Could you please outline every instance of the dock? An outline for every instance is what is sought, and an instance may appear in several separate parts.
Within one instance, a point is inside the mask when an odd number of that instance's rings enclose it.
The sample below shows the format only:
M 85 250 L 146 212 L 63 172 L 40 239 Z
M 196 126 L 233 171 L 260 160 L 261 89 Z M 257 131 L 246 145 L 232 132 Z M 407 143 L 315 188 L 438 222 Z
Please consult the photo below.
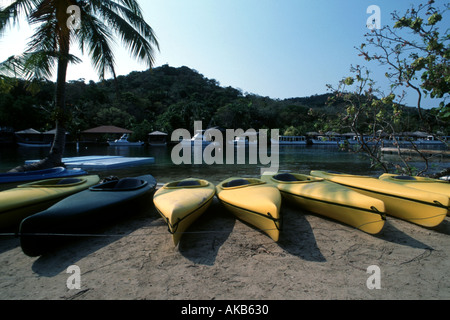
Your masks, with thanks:
M 156 160 L 152 157 L 134 157 L 112 156 L 86 156 L 84 157 L 63 158 L 62 161 L 68 169 L 79 168 L 83 170 L 106 170 L 123 168 L 137 166 L 142 165 L 153 164 Z M 35 163 L 41 160 L 27 160 L 24 164 L 28 164 Z
M 437 150 L 419 149 L 418 151 L 423 154 L 427 156 L 428 156 L 437 155 L 435 156 L 441 155 L 446 157 L 450 157 L 450 151 L 446 150 Z M 389 154 L 398 154 L 398 149 L 394 147 L 383 147 L 385 148 L 381 148 L 381 152 Z M 400 148 L 400 153 L 405 154 L 417 155 L 417 151 L 413 149 L 407 148 Z

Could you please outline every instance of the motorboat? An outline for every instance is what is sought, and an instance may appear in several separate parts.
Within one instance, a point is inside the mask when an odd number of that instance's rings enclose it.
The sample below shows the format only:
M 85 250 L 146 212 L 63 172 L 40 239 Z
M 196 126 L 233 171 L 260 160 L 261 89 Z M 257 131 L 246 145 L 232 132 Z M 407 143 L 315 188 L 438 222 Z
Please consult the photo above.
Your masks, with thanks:
M 17 143 L 20 147 L 35 148 L 50 148 L 52 145 L 52 143 L 36 142 L 17 142 Z
M 250 137 L 246 136 L 237 136 L 233 141 L 234 145 L 239 146 L 253 145 L 257 145 L 258 143 L 258 142 L 257 138 L 254 138 L 250 139 Z
M 207 140 L 204 134 L 204 130 L 197 130 L 195 134 L 191 139 L 184 139 L 180 140 L 181 145 L 184 146 L 196 146 L 194 145 L 206 146 L 210 144 L 211 142 L 212 141 Z
M 143 146 L 144 144 L 145 143 L 140 141 L 136 142 L 129 142 L 128 140 L 129 136 L 128 134 L 124 134 L 119 139 L 112 141 L 108 141 L 109 146 Z
M 341 144 L 342 142 L 341 138 L 336 137 L 320 136 L 316 137 L 318 138 L 312 139 L 312 144 L 315 145 L 333 145 L 337 146 Z
M 278 143 L 280 145 L 307 145 L 307 138 L 304 136 L 279 136 L 279 137 L 278 141 L 274 139 L 271 139 L 271 143 L 274 144 Z
M 440 139 L 444 140 L 442 141 L 438 139 L 431 135 L 430 135 L 425 138 L 422 138 L 418 139 L 416 143 L 422 145 L 443 146 L 446 144 L 444 143 L 445 139 L 444 137 Z

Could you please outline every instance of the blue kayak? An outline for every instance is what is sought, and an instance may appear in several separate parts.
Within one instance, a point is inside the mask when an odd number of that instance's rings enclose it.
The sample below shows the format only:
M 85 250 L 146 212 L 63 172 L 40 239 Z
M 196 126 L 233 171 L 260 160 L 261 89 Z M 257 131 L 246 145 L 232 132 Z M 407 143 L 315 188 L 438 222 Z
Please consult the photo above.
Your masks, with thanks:
M 30 181 L 44 180 L 48 179 L 63 178 L 78 176 L 87 174 L 84 170 L 78 169 L 67 169 L 63 167 L 55 167 L 55 168 L 39 170 L 23 172 L 11 173 L 0 173 L 0 184 L 7 183 L 12 183 Z
M 110 181 L 97 185 L 66 198 L 55 204 L 46 210 L 28 217 L 21 222 L 19 234 L 22 249 L 25 254 L 33 257 L 41 255 L 58 247 L 69 240 L 88 234 L 95 233 L 114 222 L 132 215 L 144 208 L 148 208 L 152 204 L 153 194 L 157 185 L 156 179 L 149 174 L 137 177 Z

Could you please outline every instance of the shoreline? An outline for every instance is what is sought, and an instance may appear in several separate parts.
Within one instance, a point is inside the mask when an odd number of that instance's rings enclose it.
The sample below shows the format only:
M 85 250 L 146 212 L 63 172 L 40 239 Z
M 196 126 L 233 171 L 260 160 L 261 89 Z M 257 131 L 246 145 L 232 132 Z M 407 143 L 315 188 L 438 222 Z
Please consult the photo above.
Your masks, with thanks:
M 264 234 L 234 218 L 215 199 L 209 210 L 194 223 L 183 236 L 178 247 L 174 247 L 165 223 L 153 207 L 117 222 L 101 231 L 97 236 L 77 239 L 46 255 L 32 259 L 23 254 L 18 239 L 13 237 L 0 237 L 0 299 L 5 300 L 267 300 L 349 300 L 450 299 L 450 280 L 447 274 L 450 267 L 450 217 L 446 217 L 443 223 L 436 228 L 428 229 L 389 216 L 382 232 L 373 236 L 326 218 L 305 212 L 287 203 L 283 204 L 284 225 L 280 240 L 277 244 Z M 66 270 L 74 264 L 80 268 L 81 289 L 68 289 L 67 282 L 70 276 Z M 381 289 L 369 289 L 367 283 L 371 274 L 367 272 L 370 266 L 379 266 Z

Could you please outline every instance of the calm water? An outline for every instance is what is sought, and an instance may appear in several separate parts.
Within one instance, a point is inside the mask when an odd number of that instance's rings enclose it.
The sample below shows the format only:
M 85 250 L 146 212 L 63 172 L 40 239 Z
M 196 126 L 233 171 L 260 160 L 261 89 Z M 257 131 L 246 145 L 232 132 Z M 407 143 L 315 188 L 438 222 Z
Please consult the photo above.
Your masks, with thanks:
M 233 176 L 250 177 L 259 177 L 261 167 L 267 167 L 271 165 L 261 165 L 249 164 L 249 156 L 245 156 L 245 164 L 220 164 L 208 165 L 204 164 L 180 165 L 173 164 L 171 157 L 171 147 L 155 147 L 151 146 L 137 147 L 81 146 L 78 151 L 75 146 L 67 146 L 65 157 L 100 155 L 116 155 L 132 157 L 155 157 L 155 164 L 105 171 L 89 171 L 89 173 L 98 174 L 102 177 L 113 175 L 120 177 L 147 174 L 152 174 L 159 182 L 163 183 L 174 180 L 191 177 L 203 178 L 216 183 Z M 288 171 L 308 174 L 312 170 L 332 170 L 354 174 L 375 175 L 381 174 L 380 170 L 370 168 L 370 162 L 365 155 L 342 151 L 333 146 L 280 146 L 279 153 L 279 172 Z M 0 148 L 0 172 L 4 172 L 24 163 L 25 160 L 43 159 L 48 154 L 48 149 L 20 148 Z M 449 166 L 449 158 L 436 161 L 431 164 L 433 173 Z M 420 162 L 416 166 L 421 168 Z

